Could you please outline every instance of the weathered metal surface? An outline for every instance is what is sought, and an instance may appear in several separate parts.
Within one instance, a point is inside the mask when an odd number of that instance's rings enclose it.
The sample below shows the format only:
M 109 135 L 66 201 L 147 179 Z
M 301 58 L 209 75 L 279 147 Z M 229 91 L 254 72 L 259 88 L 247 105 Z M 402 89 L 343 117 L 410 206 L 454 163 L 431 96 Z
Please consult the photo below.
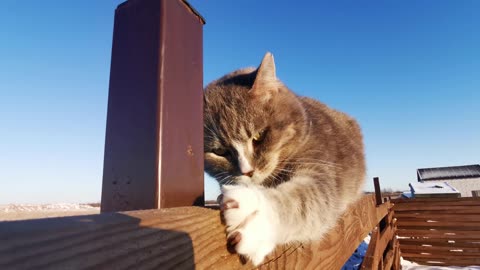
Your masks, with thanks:
M 102 212 L 198 205 L 203 203 L 203 105 L 202 34 L 203 20 L 190 6 L 179 0 L 130 0 L 116 7 L 115 16 L 108 107 L 103 180 L 102 193 Z

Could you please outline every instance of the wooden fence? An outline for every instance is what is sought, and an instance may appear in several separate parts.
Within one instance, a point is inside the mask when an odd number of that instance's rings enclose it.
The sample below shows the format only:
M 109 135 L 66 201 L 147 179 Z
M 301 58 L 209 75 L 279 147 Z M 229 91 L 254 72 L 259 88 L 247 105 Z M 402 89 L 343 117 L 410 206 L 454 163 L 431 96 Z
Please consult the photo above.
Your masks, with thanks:
M 399 243 L 396 237 L 396 220 L 393 216 L 393 212 L 391 208 L 388 213 L 378 226 L 372 231 L 369 245 L 363 261 L 361 269 L 384 269 L 382 270 L 392 269 L 396 270 L 401 268 L 400 265 L 400 248 Z
M 419 198 L 417 199 L 402 199 L 394 200 L 394 216 L 397 220 L 398 233 L 403 258 L 422 264 L 431 265 L 454 265 L 459 266 L 480 265 L 480 198 Z
M 160 267 L 164 269 L 253 269 L 252 265 L 242 263 L 238 256 L 227 251 L 224 227 L 220 222 L 220 211 L 199 207 L 177 207 L 177 208 L 107 213 L 95 215 L 6 222 L 0 222 L 0 269 L 152 269 Z M 347 210 L 334 229 L 321 241 L 308 244 L 296 244 L 279 246 L 258 269 L 340 269 L 368 233 L 386 218 L 391 221 L 391 215 L 388 215 L 391 204 L 387 202 L 377 206 L 373 195 L 366 195 Z M 375 256 L 382 256 L 378 251 L 384 249 L 385 243 L 391 242 L 392 227 L 388 227 L 387 231 L 382 232 L 379 238 L 373 237 L 372 245 L 376 243 L 381 249 L 375 248 Z M 366 265 L 363 269 L 377 269 Z
M 380 269 L 384 270 L 391 269 L 396 270 L 401 269 L 400 262 L 400 250 L 398 241 L 396 238 L 396 219 L 394 218 L 393 205 L 388 198 L 382 198 L 379 179 L 375 176 L 374 180 L 375 194 L 375 200 L 377 205 L 386 204 L 388 208 L 388 212 L 386 216 L 381 219 L 380 221 L 371 233 L 370 242 L 360 269 Z

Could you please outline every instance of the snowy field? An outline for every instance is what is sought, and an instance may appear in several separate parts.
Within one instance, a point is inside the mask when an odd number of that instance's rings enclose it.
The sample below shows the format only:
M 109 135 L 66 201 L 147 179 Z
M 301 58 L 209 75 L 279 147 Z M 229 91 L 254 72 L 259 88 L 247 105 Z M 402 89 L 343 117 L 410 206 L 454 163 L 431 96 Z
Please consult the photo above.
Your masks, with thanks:
M 96 214 L 100 213 L 100 208 L 89 204 L 63 203 L 59 203 L 55 204 L 16 204 L 0 205 L 0 221 L 7 221 L 53 217 L 71 216 L 78 215 L 85 215 Z
M 55 204 L 18 204 L 0 205 L 0 221 L 6 221 L 54 217 L 97 214 L 100 213 L 100 208 L 94 205 L 88 204 L 62 203 Z M 402 258 L 401 262 L 403 270 L 452 270 L 456 269 L 471 270 L 480 270 L 480 266 L 460 267 L 423 266 L 412 262 L 407 261 Z M 342 270 L 354 270 L 358 269 L 367 250 L 370 237 L 368 236 L 352 256 Z

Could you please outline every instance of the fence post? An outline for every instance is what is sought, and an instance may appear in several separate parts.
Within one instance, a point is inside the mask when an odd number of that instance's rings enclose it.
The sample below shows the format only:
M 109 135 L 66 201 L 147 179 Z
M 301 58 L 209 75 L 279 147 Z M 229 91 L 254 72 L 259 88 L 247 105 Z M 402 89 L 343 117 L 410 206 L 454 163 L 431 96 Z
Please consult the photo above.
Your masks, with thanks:
M 101 207 L 102 212 L 198 205 L 203 203 L 203 86 L 202 31 L 204 20 L 185 0 L 129 0 L 118 6 L 115 13 L 107 120 Z

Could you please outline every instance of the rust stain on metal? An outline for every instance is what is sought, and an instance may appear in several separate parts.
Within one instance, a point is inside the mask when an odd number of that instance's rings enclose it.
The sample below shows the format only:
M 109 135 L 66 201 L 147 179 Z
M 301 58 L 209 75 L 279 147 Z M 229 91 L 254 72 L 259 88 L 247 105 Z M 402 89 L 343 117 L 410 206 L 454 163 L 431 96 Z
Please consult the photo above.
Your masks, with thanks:
M 194 154 L 193 149 L 191 145 L 188 145 L 187 150 L 188 157 L 189 155 L 190 157 L 194 156 Z

